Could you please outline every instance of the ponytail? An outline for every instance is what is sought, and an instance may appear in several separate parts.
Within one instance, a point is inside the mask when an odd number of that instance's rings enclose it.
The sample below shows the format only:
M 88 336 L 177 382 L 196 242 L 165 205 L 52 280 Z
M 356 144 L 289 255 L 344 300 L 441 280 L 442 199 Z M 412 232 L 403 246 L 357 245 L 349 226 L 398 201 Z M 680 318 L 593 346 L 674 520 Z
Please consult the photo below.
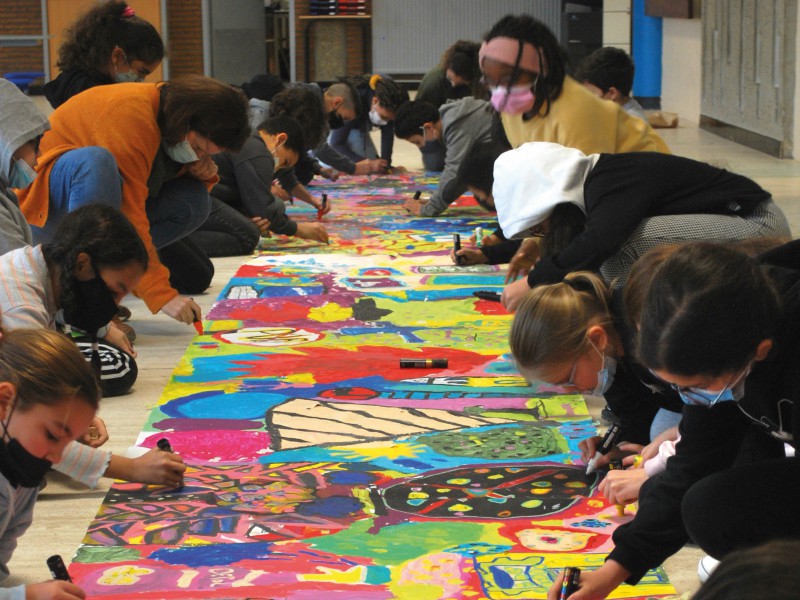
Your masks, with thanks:
M 519 367 L 540 373 L 549 367 L 574 360 L 585 347 L 587 340 L 586 333 L 589 327 L 596 325 L 607 327 L 613 323 L 609 306 L 611 291 L 601 277 L 591 272 L 579 271 L 567 275 L 562 282 L 534 287 L 526 296 L 517 310 L 510 329 L 509 342 L 512 353 Z

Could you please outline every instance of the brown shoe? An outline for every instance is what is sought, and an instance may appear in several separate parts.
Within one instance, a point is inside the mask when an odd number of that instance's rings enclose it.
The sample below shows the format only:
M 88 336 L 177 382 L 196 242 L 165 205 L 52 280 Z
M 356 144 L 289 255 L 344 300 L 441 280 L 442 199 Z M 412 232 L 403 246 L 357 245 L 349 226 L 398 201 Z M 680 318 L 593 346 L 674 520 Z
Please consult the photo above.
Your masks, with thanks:
M 130 309 L 124 306 L 120 305 L 117 311 L 116 318 L 120 321 L 126 321 L 130 319 L 132 313 L 131 313 Z
M 119 317 L 113 317 L 112 321 L 116 327 L 120 329 L 125 335 L 132 344 L 136 340 L 136 334 L 134 328 L 128 324 L 123 322 Z

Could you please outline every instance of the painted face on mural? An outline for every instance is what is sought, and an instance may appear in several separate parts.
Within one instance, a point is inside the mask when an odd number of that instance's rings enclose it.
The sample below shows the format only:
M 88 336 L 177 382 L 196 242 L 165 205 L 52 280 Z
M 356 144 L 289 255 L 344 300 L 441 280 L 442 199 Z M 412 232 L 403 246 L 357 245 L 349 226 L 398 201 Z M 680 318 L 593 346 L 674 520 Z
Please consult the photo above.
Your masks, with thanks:
M 582 550 L 587 547 L 590 541 L 597 534 L 576 532 L 561 530 L 554 530 L 538 528 L 530 528 L 518 532 L 518 537 L 520 544 L 534 551 L 569 552 Z

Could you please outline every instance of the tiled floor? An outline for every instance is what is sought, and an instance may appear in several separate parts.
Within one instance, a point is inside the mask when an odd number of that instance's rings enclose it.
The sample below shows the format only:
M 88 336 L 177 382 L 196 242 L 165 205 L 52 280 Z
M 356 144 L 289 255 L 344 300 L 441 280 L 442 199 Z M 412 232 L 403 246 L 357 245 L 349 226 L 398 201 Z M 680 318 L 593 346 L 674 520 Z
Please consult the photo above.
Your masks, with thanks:
M 108 448 L 122 453 L 134 442 L 150 410 L 155 403 L 194 333 L 193 327 L 179 324 L 164 315 L 151 315 L 139 299 L 131 298 L 124 302 L 133 312 L 131 323 L 136 328 L 139 376 L 134 392 L 127 396 L 102 401 L 101 416 L 105 419 L 112 436 Z M 37 505 L 32 527 L 21 540 L 10 564 L 12 575 L 11 583 L 22 581 L 33 582 L 49 579 L 45 558 L 58 552 L 69 562 L 100 505 L 110 481 L 102 480 L 99 490 L 87 490 L 80 485 L 52 477 Z M 709 162 L 749 176 L 772 192 L 780 206 L 784 209 L 794 232 L 800 232 L 800 162 L 775 159 L 724 140 L 698 129 L 692 124 L 685 124 L 677 129 L 660 131 L 674 153 Z M 667 570 L 677 589 L 682 592 L 695 589 L 697 585 L 696 566 L 701 554 L 697 549 L 687 548 L 668 561 Z M 239 258 L 214 260 L 217 271 L 213 284 L 206 294 L 194 297 L 207 312 L 219 292 L 243 260 Z M 394 162 L 412 169 L 422 169 L 418 151 L 406 142 L 397 139 Z M 592 400 L 589 407 L 596 413 L 601 409 L 600 403 Z M 404 212 L 398 209 L 398 218 L 404 218 Z

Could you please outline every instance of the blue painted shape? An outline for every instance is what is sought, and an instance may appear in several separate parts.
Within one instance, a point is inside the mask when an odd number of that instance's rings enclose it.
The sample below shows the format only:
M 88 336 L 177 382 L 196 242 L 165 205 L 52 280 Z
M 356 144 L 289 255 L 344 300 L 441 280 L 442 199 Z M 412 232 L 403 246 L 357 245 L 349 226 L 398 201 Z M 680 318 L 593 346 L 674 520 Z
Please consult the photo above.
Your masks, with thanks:
M 502 568 L 494 566 L 490 566 L 489 570 L 496 585 L 502 589 L 512 589 L 514 586 L 514 579 Z
M 288 399 L 288 395 L 273 393 L 261 393 L 243 392 L 225 393 L 221 391 L 209 391 L 190 395 L 172 400 L 160 407 L 162 412 L 171 417 L 198 418 L 213 418 L 220 415 L 220 406 L 225 405 L 225 417 L 235 419 L 247 419 L 262 418 L 267 409 L 284 402 Z
M 195 547 L 165 548 L 154 551 L 149 557 L 150 559 L 159 560 L 172 565 L 181 565 L 192 567 L 231 565 L 242 560 L 254 560 L 268 558 L 272 553 L 271 544 L 267 543 L 254 542 L 245 544 L 217 544 Z

